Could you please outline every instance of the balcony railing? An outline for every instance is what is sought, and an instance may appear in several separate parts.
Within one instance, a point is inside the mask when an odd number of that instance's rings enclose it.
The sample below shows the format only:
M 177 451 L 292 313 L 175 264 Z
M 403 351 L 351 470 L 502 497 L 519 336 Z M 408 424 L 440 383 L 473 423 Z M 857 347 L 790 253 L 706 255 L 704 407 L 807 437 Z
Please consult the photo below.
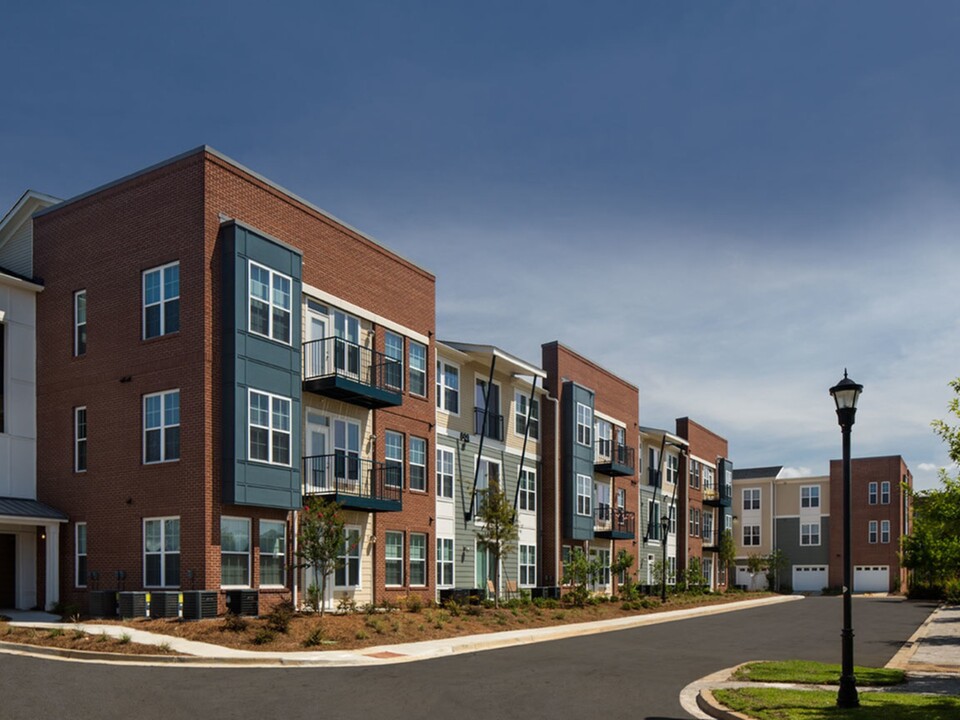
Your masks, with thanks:
M 635 537 L 636 518 L 634 512 L 606 505 L 598 505 L 595 512 L 595 534 L 600 537 L 609 537 L 615 539 L 631 539 Z
M 726 484 L 716 485 L 704 486 L 703 491 L 703 502 L 710 505 L 717 506 L 728 506 L 732 505 L 732 486 Z
M 492 412 L 487 412 L 485 416 L 483 408 L 475 408 L 475 417 L 474 432 L 495 440 L 502 441 L 504 438 L 504 420 L 503 416 Z
M 594 463 L 596 472 L 609 475 L 633 475 L 635 464 L 634 460 L 635 454 L 634 448 L 624 444 L 620 444 L 611 439 L 597 439 L 595 446 L 595 452 Z
M 383 407 L 400 405 L 402 401 L 403 363 L 384 354 L 338 337 L 329 337 L 302 343 L 302 370 L 305 389 L 314 392 L 368 407 Z
M 346 507 L 377 510 L 401 510 L 402 482 L 401 468 L 359 457 L 347 453 L 339 452 L 333 454 L 303 457 L 304 496 L 329 496 Z

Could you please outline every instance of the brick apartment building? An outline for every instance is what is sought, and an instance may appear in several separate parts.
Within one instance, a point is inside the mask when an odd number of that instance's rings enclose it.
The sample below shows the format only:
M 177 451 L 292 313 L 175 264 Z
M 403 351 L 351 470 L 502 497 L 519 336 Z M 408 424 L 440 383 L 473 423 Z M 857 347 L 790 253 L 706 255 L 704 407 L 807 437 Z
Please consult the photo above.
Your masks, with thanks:
M 260 610 L 281 599 L 300 599 L 314 577 L 292 571 L 297 511 L 311 494 L 336 498 L 348 511 L 344 565 L 324 603 L 346 598 L 364 603 L 414 592 L 432 599 L 435 583 L 431 569 L 434 388 L 427 375 L 434 355 L 435 281 L 433 275 L 301 199 L 208 147 L 201 147 L 39 212 L 34 219 L 34 272 L 46 283 L 37 307 L 38 499 L 69 514 L 62 540 L 61 598 L 85 607 L 88 590 L 217 590 L 222 611 L 228 590 L 243 590 Z
M 638 570 L 637 517 L 639 492 L 637 476 L 636 449 L 639 445 L 639 391 L 636 387 L 556 341 L 542 345 L 542 366 L 546 374 L 544 385 L 549 395 L 544 402 L 542 427 L 543 467 L 542 527 L 543 563 L 541 574 L 543 586 L 558 585 L 563 575 L 563 564 L 576 546 L 608 567 L 622 549 L 634 556 L 633 576 Z M 596 582 L 596 590 L 611 592 L 618 582 L 608 572 Z

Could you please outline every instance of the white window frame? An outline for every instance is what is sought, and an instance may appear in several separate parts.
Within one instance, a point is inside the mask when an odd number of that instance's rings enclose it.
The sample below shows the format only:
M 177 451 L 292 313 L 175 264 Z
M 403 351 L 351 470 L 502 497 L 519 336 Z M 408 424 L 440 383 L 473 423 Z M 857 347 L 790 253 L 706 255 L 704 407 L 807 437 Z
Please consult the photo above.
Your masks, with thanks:
M 142 327 L 141 338 L 145 340 L 172 334 L 179 331 L 181 325 L 179 308 L 180 292 L 179 260 L 159 266 L 147 269 L 142 272 L 141 287 L 141 317 Z M 147 276 L 153 273 L 160 273 L 160 299 L 155 302 L 147 303 L 146 297 L 147 281 Z M 158 335 L 147 336 L 147 307 L 160 306 L 160 325 Z M 166 288 L 164 280 L 164 271 L 174 266 L 178 266 L 177 295 L 169 297 L 165 296 Z M 168 331 L 166 313 L 167 303 L 174 300 L 178 301 L 178 314 L 177 329 Z
M 251 260 L 248 262 L 247 279 L 247 330 L 253 335 L 286 345 L 292 345 L 293 329 L 293 291 L 294 285 L 291 277 Z M 254 330 L 252 324 L 252 305 L 254 301 L 267 304 L 268 321 L 266 334 Z M 253 279 L 252 275 L 255 268 L 267 273 L 269 279 L 267 299 L 256 297 L 252 294 Z M 274 310 L 288 313 L 287 333 L 285 338 L 274 337 Z M 287 296 L 287 308 L 275 302 L 276 285 L 278 280 L 287 282 L 289 289 Z M 284 292 L 281 287 L 280 292 Z
M 454 538 L 438 537 L 436 539 L 437 544 L 436 561 L 436 576 L 438 588 L 446 588 L 453 587 L 455 583 L 454 564 Z M 444 579 L 447 572 L 449 572 L 449 583 Z
M 173 389 L 144 395 L 142 405 L 142 458 L 143 464 L 156 464 L 179 461 L 181 448 L 180 439 L 178 439 L 177 456 L 168 458 L 166 454 L 166 439 L 168 430 L 175 428 L 179 430 L 181 410 L 180 403 L 180 389 Z M 160 433 L 160 459 L 152 460 L 147 459 L 147 440 L 148 432 L 156 432 Z M 160 398 L 160 426 L 147 427 L 148 415 L 147 407 L 148 401 L 153 398 Z M 176 395 L 176 422 L 167 424 L 167 405 L 168 399 Z
M 292 432 L 292 410 L 293 404 L 290 398 L 253 388 L 248 388 L 247 421 L 247 430 L 246 434 L 247 448 L 247 461 L 286 467 L 290 467 L 293 461 Z M 267 443 L 268 459 L 253 458 L 251 454 L 250 429 L 255 428 L 267 430 Z M 268 422 L 266 426 L 253 423 L 251 418 L 252 398 L 254 394 L 268 397 Z M 288 451 L 289 457 L 287 463 L 274 461 L 274 433 L 287 435 L 288 439 Z M 287 430 L 274 427 L 274 399 L 286 404 L 287 410 Z
M 714 544 L 714 516 L 711 510 L 703 509 L 701 517 L 701 536 L 704 540 L 704 544 L 709 546 Z
M 605 459 L 613 459 L 613 424 L 604 419 L 594 416 L 594 437 L 597 445 L 596 456 Z
M 404 583 L 405 570 L 404 565 L 404 555 L 405 533 L 402 531 L 386 531 L 384 543 L 385 548 L 384 555 L 384 577 L 385 587 L 402 587 Z M 387 569 L 391 563 L 399 563 L 400 570 L 398 583 L 391 583 L 387 581 L 388 576 Z M 399 551 L 399 557 L 389 557 L 389 553 L 391 549 L 390 536 L 399 536 L 399 542 L 395 546 Z
M 820 535 L 820 521 L 812 523 L 801 523 L 800 528 L 800 546 L 821 546 Z
M 882 520 L 880 523 L 880 532 L 879 539 L 880 543 L 884 544 L 888 544 L 890 541 L 890 520 Z
M 460 416 L 462 382 L 461 381 L 461 371 L 460 366 L 447 360 L 438 358 L 436 378 L 437 392 L 436 405 L 438 410 L 453 416 Z M 446 369 L 452 370 L 455 376 L 457 385 L 456 388 L 446 386 Z M 452 410 L 448 407 L 447 396 L 447 390 L 456 395 L 456 409 Z
M 744 488 L 742 491 L 742 501 L 744 511 L 753 510 L 759 510 L 761 506 L 761 488 Z
M 417 492 L 428 492 L 427 465 L 427 459 L 428 441 L 424 438 L 413 436 L 409 436 L 409 443 L 408 456 L 409 470 L 408 489 Z M 422 468 L 421 477 L 422 487 L 414 487 L 414 468 Z M 415 444 L 422 444 L 422 450 L 415 450 Z
M 398 388 L 395 388 L 402 392 L 404 388 L 404 382 L 405 366 L 404 362 L 405 354 L 405 341 L 403 335 L 385 329 L 384 334 L 384 357 L 399 364 L 400 368 Z M 399 358 L 390 354 L 390 341 L 399 339 Z
M 86 588 L 88 576 L 88 526 L 86 522 L 76 522 L 75 527 L 74 549 L 75 551 L 75 587 L 80 588 Z M 83 558 L 85 570 L 81 579 L 80 566 L 80 558 Z M 81 550 L 81 528 L 83 529 L 82 536 L 83 536 L 82 551 Z
M 878 504 L 878 482 L 869 482 L 868 485 L 868 504 L 873 505 Z
M 77 290 L 73 295 L 74 352 L 73 353 L 74 357 L 80 357 L 86 354 L 87 336 L 86 332 L 87 326 L 87 293 L 86 289 Z M 80 342 L 81 328 L 83 333 L 83 349 L 80 348 Z M 81 298 L 82 300 L 82 320 L 81 317 Z
M 426 533 L 408 532 L 408 537 L 409 577 L 409 587 L 425 587 L 429 584 L 428 565 L 428 536 Z M 422 558 L 414 558 L 414 538 L 421 538 L 422 542 L 421 546 L 422 552 Z M 423 575 L 422 582 L 414 583 L 414 565 L 415 563 L 422 568 Z
M 362 575 L 363 555 L 362 551 L 363 541 L 363 529 L 359 526 L 347 524 L 344 528 L 344 537 L 342 547 L 342 551 L 338 556 L 342 566 L 334 572 L 334 587 L 342 589 L 360 589 L 362 585 Z M 356 583 L 351 583 L 350 562 L 356 562 Z M 343 583 L 338 582 L 338 574 L 342 572 Z M 351 547 L 351 536 L 356 537 L 356 543 Z
M 168 555 L 181 555 L 181 521 L 180 516 L 145 517 L 142 522 L 142 532 L 143 588 L 175 588 L 180 586 L 178 576 L 173 583 L 166 575 L 166 560 Z M 160 549 L 156 551 L 147 551 L 147 527 L 149 523 L 158 523 L 160 531 Z M 152 584 L 148 583 L 147 556 L 159 556 L 160 583 Z M 167 550 L 167 521 L 177 521 L 177 527 L 176 550 Z
M 879 498 L 880 504 L 886 505 L 890 504 L 891 496 L 891 485 L 889 481 L 883 481 L 880 485 L 880 494 Z
M 536 483 L 537 481 L 536 470 L 524 467 L 520 469 L 519 480 L 519 499 L 518 506 L 521 511 L 532 512 L 536 512 Z
M 388 471 L 384 477 L 384 483 L 385 487 L 404 488 L 404 438 L 403 434 L 392 430 L 386 430 L 384 434 L 384 450 L 385 466 L 388 468 L 399 467 L 399 482 L 395 482 L 391 479 L 396 476 Z M 399 452 L 399 457 L 395 457 L 397 452 Z
M 801 508 L 820 508 L 820 487 L 817 485 L 811 485 L 809 486 L 801 486 L 800 491 Z
M 868 544 L 877 544 L 878 540 L 878 521 L 874 520 L 870 520 L 868 524 Z
M 454 452 L 450 449 L 438 446 L 436 449 L 437 455 L 436 478 L 437 494 L 438 498 L 444 499 L 453 501 L 454 496 L 455 478 L 455 461 Z M 446 461 L 449 460 L 449 474 L 445 471 L 447 466 Z
M 742 545 L 745 547 L 761 546 L 761 526 L 757 524 L 751 524 L 749 525 L 744 525 L 742 531 Z
M 648 541 L 659 543 L 661 540 L 662 530 L 660 522 L 661 516 L 661 501 L 656 499 L 650 499 L 647 504 L 648 514 Z
M 489 488 L 490 468 L 495 466 L 497 480 L 500 485 L 501 490 L 505 489 L 502 468 L 500 461 L 487 458 L 477 458 L 476 463 L 481 466 L 479 472 L 476 473 L 477 480 L 476 484 L 473 507 L 473 513 L 476 522 L 482 522 L 478 517 L 483 497 L 483 492 Z
M 222 515 L 221 518 L 221 539 L 220 543 L 221 551 L 221 569 L 223 555 L 228 555 L 245 556 L 247 560 L 247 567 L 246 572 L 247 580 L 247 584 L 237 584 L 227 585 L 222 583 L 222 572 L 221 575 L 221 588 L 229 589 L 250 588 L 252 581 L 252 535 L 251 520 L 246 518 Z M 223 548 L 223 522 L 225 520 L 241 522 L 246 524 L 247 532 L 247 551 L 225 551 Z
M 592 503 L 593 483 L 590 476 L 582 474 L 576 474 L 576 514 L 580 516 L 592 517 L 593 513 Z
M 528 422 L 532 425 L 529 435 L 530 439 L 537 440 L 539 437 L 539 400 L 535 397 L 531 400 L 528 395 L 519 390 L 515 390 L 514 434 L 523 438 Z
M 428 350 L 426 345 L 412 340 L 408 340 L 408 363 L 410 378 L 410 393 L 415 396 L 422 397 L 426 397 L 428 393 L 427 376 L 427 360 Z M 415 384 L 413 379 L 415 374 L 422 377 L 422 383 L 423 393 L 414 391 Z M 414 348 L 422 349 L 422 367 L 418 366 L 421 360 L 419 357 L 415 365 L 414 356 Z
M 587 405 L 578 402 L 576 405 L 576 443 L 592 448 L 593 414 L 592 409 Z
M 518 583 L 519 587 L 536 587 L 536 544 L 519 544 L 518 551 Z
M 677 531 L 677 510 L 675 505 L 671 504 L 668 510 L 669 523 L 668 527 L 670 533 L 676 535 Z
M 259 551 L 260 587 L 269 588 L 286 588 L 286 521 L 263 519 L 259 521 L 258 544 Z M 264 557 L 280 559 L 280 583 L 264 583 L 263 578 L 263 564 Z M 265 526 L 278 526 L 281 530 L 278 546 L 279 550 L 264 550 L 263 543 Z
M 88 466 L 88 415 L 86 406 L 78 406 L 73 408 L 74 422 L 74 473 L 86 473 Z M 83 468 L 80 467 L 80 448 L 83 447 L 84 451 Z M 81 422 L 80 417 L 81 411 L 83 415 L 82 428 L 82 436 L 81 433 Z
M 679 478 L 679 457 L 669 452 L 666 456 L 664 479 L 664 483 L 672 484 L 676 484 Z

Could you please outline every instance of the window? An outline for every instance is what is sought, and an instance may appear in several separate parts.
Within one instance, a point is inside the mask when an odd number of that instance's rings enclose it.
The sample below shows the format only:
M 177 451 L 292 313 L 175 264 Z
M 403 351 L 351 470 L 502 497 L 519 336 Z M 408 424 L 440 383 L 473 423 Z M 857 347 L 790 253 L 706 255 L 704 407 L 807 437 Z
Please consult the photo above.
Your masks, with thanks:
M 595 422 L 594 427 L 597 440 L 597 455 L 605 459 L 612 458 L 612 427 L 611 423 L 605 420 L 598 418 Z
M 689 472 L 689 486 L 696 489 L 700 487 L 701 477 L 701 465 L 697 460 L 690 459 L 689 463 L 690 467 Z
M 880 542 L 885 544 L 890 542 L 890 520 L 883 520 L 880 524 Z
M 877 504 L 878 494 L 877 492 L 878 488 L 878 482 L 870 482 L 868 486 L 868 502 L 872 505 Z
M 143 338 L 147 339 L 173 333 L 179 331 L 180 308 L 179 291 L 179 263 L 176 262 L 146 271 L 143 274 Z
M 665 466 L 666 470 L 664 479 L 666 483 L 674 484 L 677 482 L 679 474 L 679 457 L 669 453 L 666 457 L 666 462 Z
M 713 515 L 711 511 L 703 511 L 702 518 L 702 535 L 705 545 L 713 545 Z
M 743 546 L 760 546 L 760 525 L 743 525 Z
M 597 549 L 591 548 L 590 553 L 592 558 L 599 563 L 599 569 L 594 581 L 594 587 L 601 587 L 609 585 L 611 577 L 610 568 L 610 558 L 611 554 L 609 550 L 603 549 Z
M 221 517 L 221 587 L 250 587 L 250 520 L 241 518 Z
M 252 262 L 249 262 L 249 331 L 254 334 L 269 338 L 288 345 L 291 343 L 291 296 L 292 282 L 289 277 Z
M 399 586 L 403 584 L 403 566 L 404 562 L 403 553 L 403 532 L 393 532 L 387 531 L 386 536 L 385 567 L 385 584 L 388 586 Z
M 702 485 L 705 492 L 712 492 L 716 490 L 715 473 L 714 468 L 704 465 L 701 466 L 702 481 Z
M 427 442 L 424 438 L 410 437 L 409 461 L 410 469 L 409 487 L 412 490 L 426 491 L 426 460 Z
M 79 588 L 86 587 L 88 575 L 87 564 L 87 523 L 81 523 L 77 522 L 75 526 L 75 586 Z
M 890 484 L 887 480 L 881 483 L 880 490 L 880 504 L 890 504 Z
M 260 520 L 259 528 L 260 585 L 281 587 L 285 585 L 286 522 L 280 521 Z
M 582 445 L 590 446 L 592 442 L 592 411 L 590 407 L 581 403 L 577 403 L 576 413 L 577 427 L 577 442 Z
M 520 391 L 515 391 L 515 433 L 519 435 L 524 435 L 529 426 L 529 437 L 532 439 L 537 439 L 539 435 L 539 401 L 536 399 L 531 399 Z
M 409 540 L 410 586 L 425 586 L 427 583 L 427 535 L 419 533 L 410 533 Z
M 801 488 L 801 508 L 818 508 L 820 505 L 820 490 L 819 486 L 806 486 Z
M 802 523 L 800 530 L 800 546 L 820 546 L 820 523 L 814 523 L 810 524 Z
M 444 498 L 453 499 L 454 475 L 454 456 L 452 451 L 437 447 L 437 466 L 436 475 L 437 493 L 439 497 Z
M 658 542 L 661 538 L 661 510 L 660 501 L 648 500 L 648 539 Z
M 404 338 L 400 335 L 386 330 L 384 343 L 386 360 L 384 381 L 387 386 L 402 391 L 403 387 L 403 376 Z
M 578 474 L 576 480 L 576 507 L 578 515 L 587 516 L 592 516 L 592 485 L 591 478 L 586 475 Z
M 677 532 L 677 516 L 676 507 L 673 505 L 671 505 L 668 512 L 669 522 L 669 532 L 675 535 Z
M 477 474 L 476 491 L 474 499 L 474 515 L 479 514 L 484 493 L 490 486 L 492 482 L 500 484 L 500 466 L 498 462 L 482 459 L 479 462 L 479 473 Z
M 179 389 L 144 396 L 143 415 L 144 430 L 143 445 L 143 460 L 145 464 L 171 461 L 180 459 L 180 398 Z
M 391 431 L 385 431 L 385 454 L 386 466 L 385 485 L 389 487 L 403 487 L 403 436 L 399 433 Z
M 617 488 L 615 500 L 617 509 L 622 511 L 626 509 L 626 490 L 623 488 Z
M 87 343 L 86 290 L 81 290 L 74 293 L 74 356 L 81 356 L 85 354 Z
M 348 526 L 344 530 L 344 541 L 338 558 L 340 562 L 335 572 L 334 583 L 336 587 L 346 587 L 355 588 L 361 585 L 360 573 L 362 541 L 360 527 Z
M 536 471 L 524 468 L 520 470 L 519 487 L 519 506 L 521 510 L 532 511 L 536 511 Z
M 878 522 L 874 520 L 870 520 L 868 526 L 868 542 L 871 544 L 876 544 L 878 540 Z
M 452 587 L 454 584 L 454 540 L 451 538 L 441 538 L 437 537 L 437 583 L 438 587 Z
M 249 441 L 248 456 L 251 460 L 280 465 L 290 466 L 291 431 L 290 426 L 291 403 L 290 399 L 254 390 L 249 390 Z
M 568 545 L 563 545 L 561 549 L 561 558 L 563 574 L 563 577 L 566 578 L 568 574 L 568 568 L 572 558 L 572 547 Z
M 743 510 L 760 510 L 760 488 L 743 489 Z
M 437 396 L 436 401 L 438 409 L 454 414 L 459 414 L 459 368 L 454 365 L 437 360 Z
M 178 587 L 180 583 L 180 517 L 144 519 L 144 587 Z
M 694 536 L 700 537 L 701 533 L 701 509 L 694 509 Z
M 87 408 L 82 406 L 74 408 L 74 468 L 75 472 L 85 472 L 87 469 Z
M 411 340 L 408 343 L 409 351 L 409 376 L 410 390 L 411 394 L 422 396 L 426 396 L 427 392 L 426 389 L 427 385 L 426 372 L 427 363 L 426 358 L 427 353 L 426 346 Z
M 669 556 L 667 559 L 668 562 L 667 571 L 668 569 L 667 582 L 668 585 L 676 585 L 676 556 Z
M 530 587 L 536 585 L 536 546 L 519 544 L 519 583 L 521 587 Z

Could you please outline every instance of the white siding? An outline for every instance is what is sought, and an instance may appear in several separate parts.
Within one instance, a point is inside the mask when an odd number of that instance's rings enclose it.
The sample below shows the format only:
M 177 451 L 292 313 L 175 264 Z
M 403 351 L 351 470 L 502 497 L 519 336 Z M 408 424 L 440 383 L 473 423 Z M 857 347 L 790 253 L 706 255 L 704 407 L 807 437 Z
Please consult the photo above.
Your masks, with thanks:
M 0 266 L 26 277 L 33 277 L 32 252 L 32 222 L 28 221 L 21 226 L 0 249 Z

